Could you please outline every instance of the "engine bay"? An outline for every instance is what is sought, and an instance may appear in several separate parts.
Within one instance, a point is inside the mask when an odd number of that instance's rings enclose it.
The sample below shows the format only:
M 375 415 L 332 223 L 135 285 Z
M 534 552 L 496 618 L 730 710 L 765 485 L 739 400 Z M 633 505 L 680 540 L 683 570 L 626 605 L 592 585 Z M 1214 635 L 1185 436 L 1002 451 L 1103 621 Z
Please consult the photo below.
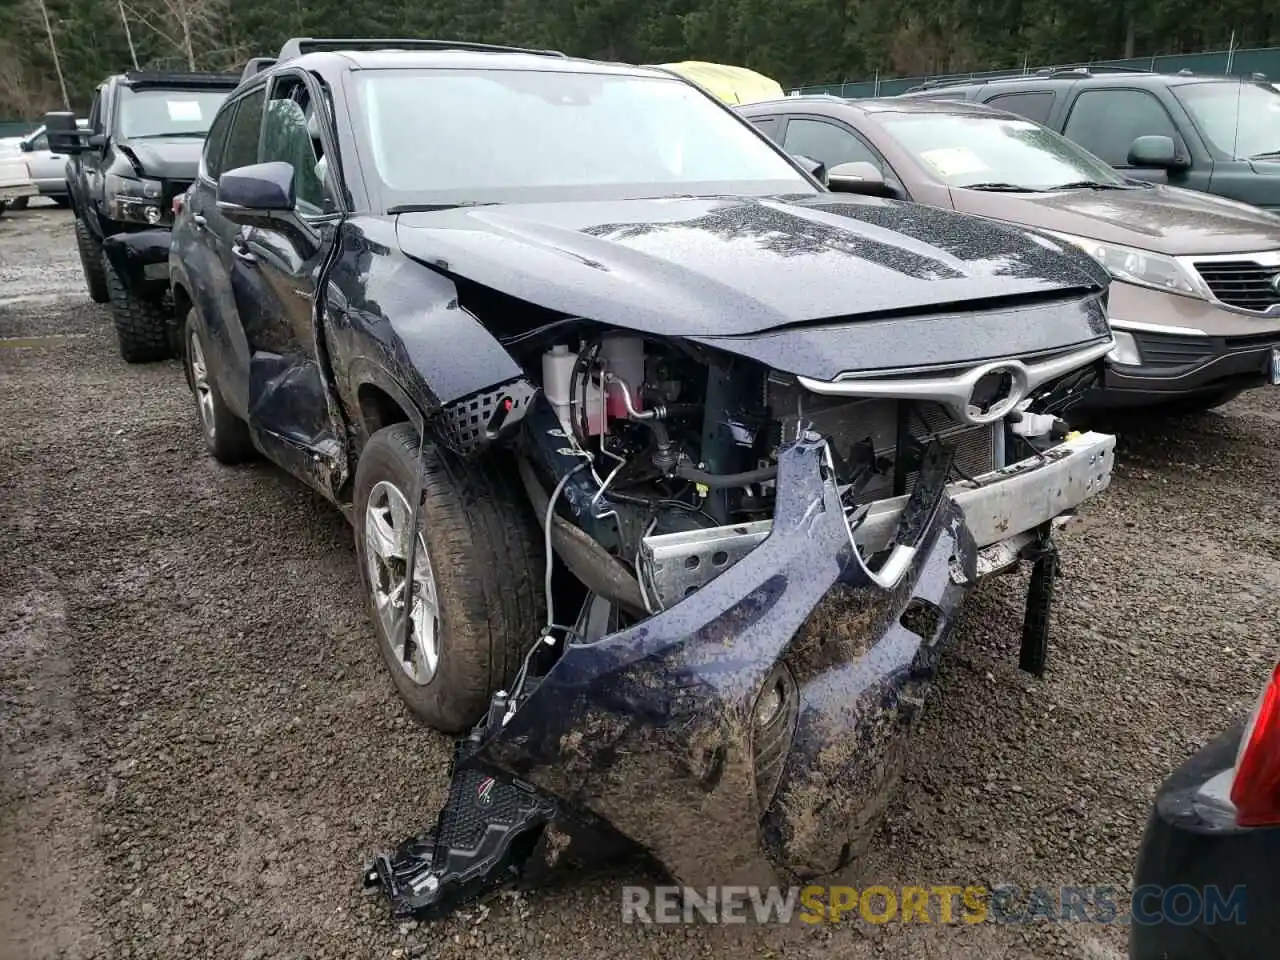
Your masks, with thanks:
M 928 444 L 938 442 L 951 453 L 950 480 L 969 482 L 1061 440 L 1070 429 L 1059 416 L 1090 386 L 1094 369 L 1084 368 L 1048 384 L 1004 417 L 982 424 L 960 422 L 940 403 L 918 400 L 821 396 L 806 389 L 796 378 L 745 358 L 684 341 L 562 321 L 508 345 L 540 392 L 524 416 L 519 445 L 521 478 L 554 554 L 595 599 L 603 599 L 619 608 L 607 622 L 616 630 L 616 612 L 633 619 L 652 615 L 696 592 L 766 538 L 774 512 L 779 449 L 805 435 L 826 439 L 843 502 L 852 522 L 871 502 L 911 494 Z M 578 627 L 559 627 L 581 641 L 598 635 L 588 616 L 586 637 Z M 995 403 L 1004 383 L 983 385 Z

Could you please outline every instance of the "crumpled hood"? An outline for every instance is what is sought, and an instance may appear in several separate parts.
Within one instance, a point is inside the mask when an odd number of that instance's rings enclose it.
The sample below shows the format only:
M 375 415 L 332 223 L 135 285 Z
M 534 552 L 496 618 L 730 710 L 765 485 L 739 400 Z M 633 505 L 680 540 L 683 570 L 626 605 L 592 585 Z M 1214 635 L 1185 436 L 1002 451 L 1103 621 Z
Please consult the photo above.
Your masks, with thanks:
M 1091 259 L 1062 255 L 1029 234 L 938 209 L 893 201 L 825 195 L 790 199 L 690 198 L 493 205 L 400 215 L 397 238 L 405 254 L 454 275 L 555 311 L 664 335 L 742 335 L 815 320 L 932 310 L 939 307 L 1100 289 L 1107 282 Z
M 142 177 L 170 180 L 195 180 L 204 143 L 200 137 L 177 137 L 172 138 L 151 138 L 122 141 L 117 144 L 120 150 L 130 156 L 131 160 L 142 168 Z
M 956 209 L 1016 224 L 1056 231 L 1172 255 L 1228 253 L 1280 249 L 1280 217 L 1249 205 L 1205 193 L 1164 186 L 1100 191 L 1085 189 L 1034 194 L 985 192 L 952 188 L 951 193 Z

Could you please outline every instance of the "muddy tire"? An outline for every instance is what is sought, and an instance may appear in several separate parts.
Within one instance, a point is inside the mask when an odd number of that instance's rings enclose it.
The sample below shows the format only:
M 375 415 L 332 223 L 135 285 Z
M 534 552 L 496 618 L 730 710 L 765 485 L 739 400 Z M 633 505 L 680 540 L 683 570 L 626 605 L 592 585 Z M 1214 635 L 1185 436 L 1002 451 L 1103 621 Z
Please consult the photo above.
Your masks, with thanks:
M 494 692 L 509 685 L 542 628 L 545 615 L 543 584 L 544 561 L 541 534 L 511 466 L 493 458 L 464 462 L 428 443 L 421 466 L 423 491 L 415 576 L 419 597 L 414 604 L 414 630 L 407 656 L 399 644 L 397 596 L 403 597 L 414 488 L 418 472 L 419 433 L 405 422 L 380 430 L 368 441 L 357 466 L 353 503 L 357 555 L 380 651 L 399 695 L 418 718 L 440 731 L 455 733 L 468 729 L 482 716 Z
M 224 464 L 238 464 L 257 457 L 247 425 L 226 406 L 208 364 L 208 353 L 193 310 L 188 313 L 183 329 L 183 359 L 187 380 L 192 392 L 202 433 L 208 450 L 215 460 Z
M 90 298 L 95 303 L 109 303 L 109 293 L 103 266 L 103 255 L 100 242 L 93 237 L 84 221 L 77 216 L 74 227 L 77 248 Z
M 138 298 L 129 292 L 104 254 L 101 261 L 110 297 L 110 305 L 121 357 L 128 363 L 145 363 L 169 359 L 173 355 L 169 329 L 170 313 L 163 301 L 151 301 Z

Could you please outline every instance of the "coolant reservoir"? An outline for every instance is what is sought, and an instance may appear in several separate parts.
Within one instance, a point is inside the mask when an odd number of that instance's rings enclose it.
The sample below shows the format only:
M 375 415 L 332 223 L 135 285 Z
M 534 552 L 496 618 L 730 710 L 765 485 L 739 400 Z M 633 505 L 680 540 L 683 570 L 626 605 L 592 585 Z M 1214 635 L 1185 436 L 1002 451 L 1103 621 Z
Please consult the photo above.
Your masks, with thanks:
M 544 353 L 542 360 L 542 378 L 544 395 L 555 409 L 564 429 L 572 435 L 570 408 L 570 385 L 573 369 L 578 357 L 567 345 L 557 344 Z M 586 407 L 589 435 L 598 435 L 602 430 L 604 421 L 602 398 L 599 387 L 580 381 L 576 402 L 579 408 L 579 417 L 584 403 Z
M 601 354 L 608 371 L 623 380 L 631 392 L 633 405 L 638 412 L 642 408 L 641 390 L 645 373 L 645 361 L 642 337 L 608 336 L 603 339 Z M 607 409 L 609 418 L 627 418 L 627 411 L 622 389 L 616 384 L 607 384 Z

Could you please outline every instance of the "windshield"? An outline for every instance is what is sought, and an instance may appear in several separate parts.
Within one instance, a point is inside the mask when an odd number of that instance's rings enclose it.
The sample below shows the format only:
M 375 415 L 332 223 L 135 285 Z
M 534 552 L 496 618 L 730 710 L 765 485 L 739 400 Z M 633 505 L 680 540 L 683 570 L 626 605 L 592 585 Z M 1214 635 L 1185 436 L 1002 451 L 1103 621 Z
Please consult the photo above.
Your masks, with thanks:
M 1252 83 L 1207 82 L 1173 86 L 1175 95 L 1188 111 L 1202 134 L 1221 155 L 1236 159 L 1247 159 L 1263 154 L 1280 154 L 1280 92 L 1268 85 Z
M 218 109 L 230 93 L 229 89 L 204 90 L 200 89 L 172 90 L 145 89 L 137 90 L 122 86 L 118 97 L 117 136 L 129 139 L 168 136 L 185 136 L 204 137 Z
M 1031 121 L 1012 117 L 947 114 L 903 114 L 880 115 L 886 130 L 932 174 L 950 187 L 965 187 L 999 185 L 1019 189 L 1041 191 L 1060 186 L 1086 183 L 1117 187 L 1126 183 L 1111 167 L 1067 139 Z
M 365 145 L 389 206 L 503 202 L 567 199 L 616 199 L 681 195 L 756 195 L 818 191 L 746 123 L 690 85 L 676 78 L 505 69 L 481 71 L 447 70 L 380 70 L 355 73 Z

